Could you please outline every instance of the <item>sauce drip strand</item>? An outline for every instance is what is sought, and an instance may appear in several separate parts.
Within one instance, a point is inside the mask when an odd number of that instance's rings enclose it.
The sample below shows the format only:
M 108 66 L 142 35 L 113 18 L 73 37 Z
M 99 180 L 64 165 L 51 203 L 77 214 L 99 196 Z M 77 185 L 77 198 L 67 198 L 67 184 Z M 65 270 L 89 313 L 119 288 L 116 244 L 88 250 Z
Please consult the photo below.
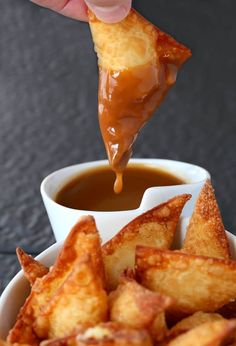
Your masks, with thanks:
M 121 193 L 123 189 L 123 173 L 121 172 L 116 172 L 116 177 L 114 185 L 114 192 L 117 194 Z

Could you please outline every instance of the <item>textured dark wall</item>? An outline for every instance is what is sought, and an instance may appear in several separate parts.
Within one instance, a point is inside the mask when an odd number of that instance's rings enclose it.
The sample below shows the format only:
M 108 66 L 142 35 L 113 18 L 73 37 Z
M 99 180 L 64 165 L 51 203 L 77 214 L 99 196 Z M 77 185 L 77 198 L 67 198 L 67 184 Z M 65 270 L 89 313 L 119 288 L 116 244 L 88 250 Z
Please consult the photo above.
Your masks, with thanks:
M 96 61 L 87 24 L 74 21 L 38 7 L 26 0 L 0 0 L 0 212 L 0 261 L 13 269 L 0 272 L 0 279 L 6 282 L 15 269 L 15 258 L 12 254 L 7 257 L 3 253 L 13 253 L 17 244 L 23 247 L 30 252 L 36 253 L 44 249 L 54 241 L 46 214 L 39 193 L 40 182 L 47 174 L 61 167 L 89 160 L 104 158 L 105 154 L 98 128 L 97 115 L 97 72 Z M 133 4 L 142 14 L 192 49 L 193 57 L 184 67 L 179 75 L 177 84 L 169 94 L 164 103 L 144 129 L 135 146 L 135 156 L 177 159 L 202 165 L 211 172 L 226 228 L 236 233 L 236 220 L 235 216 L 236 194 L 235 176 L 236 172 L 235 138 L 236 126 L 235 112 L 236 108 L 236 24 L 235 20 L 236 6 L 235 0 L 138 0 Z

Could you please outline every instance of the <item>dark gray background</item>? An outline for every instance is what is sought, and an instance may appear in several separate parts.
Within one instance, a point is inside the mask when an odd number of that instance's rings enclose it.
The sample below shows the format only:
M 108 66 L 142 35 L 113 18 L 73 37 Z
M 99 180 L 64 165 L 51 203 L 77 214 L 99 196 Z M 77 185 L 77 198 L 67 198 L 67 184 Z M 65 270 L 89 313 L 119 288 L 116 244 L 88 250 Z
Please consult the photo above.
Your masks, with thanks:
M 26 0 L 0 0 L 0 237 L 0 291 L 17 269 L 16 259 L 14 254 L 17 244 L 34 255 L 55 242 L 39 193 L 40 182 L 47 174 L 61 167 L 85 161 L 105 158 L 105 153 L 98 129 L 97 114 L 97 72 L 96 61 L 87 24 L 74 21 L 44 9 L 40 8 Z M 236 220 L 235 216 L 236 194 L 235 176 L 236 172 L 235 139 L 236 125 L 236 44 L 235 0 L 136 0 L 133 5 L 146 17 L 158 26 L 170 33 L 193 50 L 193 57 L 183 68 L 174 87 L 163 104 L 143 131 L 135 146 L 134 157 L 156 157 L 182 160 L 201 165 L 211 172 L 226 228 L 236 233 Z

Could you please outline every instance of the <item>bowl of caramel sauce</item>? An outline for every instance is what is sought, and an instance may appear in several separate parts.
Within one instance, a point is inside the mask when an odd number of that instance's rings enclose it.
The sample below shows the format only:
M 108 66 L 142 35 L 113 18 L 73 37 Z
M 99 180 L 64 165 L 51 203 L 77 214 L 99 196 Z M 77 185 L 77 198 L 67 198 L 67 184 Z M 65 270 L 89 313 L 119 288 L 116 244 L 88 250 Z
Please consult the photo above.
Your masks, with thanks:
M 178 161 L 157 159 L 132 159 L 123 174 L 123 190 L 118 194 L 114 190 L 115 173 L 111 169 L 106 160 L 89 162 L 67 167 L 54 172 L 44 179 L 41 185 L 41 194 L 57 241 L 65 238 L 72 226 L 76 223 L 80 216 L 89 214 L 94 216 L 96 220 L 98 228 L 103 230 L 101 236 L 104 241 L 109 239 L 127 223 L 141 213 L 181 193 L 191 193 L 193 197 L 183 211 L 183 216 L 188 216 L 191 212 L 196 198 L 205 180 L 211 176 L 205 169 L 195 165 Z
M 58 192 L 55 199 L 57 203 L 66 207 L 80 210 L 103 211 L 116 211 L 137 209 L 141 202 L 144 192 L 149 188 L 156 186 L 169 186 L 185 184 L 185 181 L 181 178 L 168 171 L 155 166 L 135 163 L 131 163 L 127 168 L 124 175 L 123 188 L 120 193 L 114 193 L 113 187 L 114 179 L 114 174 L 108 165 L 102 165 L 86 170 L 65 184 Z

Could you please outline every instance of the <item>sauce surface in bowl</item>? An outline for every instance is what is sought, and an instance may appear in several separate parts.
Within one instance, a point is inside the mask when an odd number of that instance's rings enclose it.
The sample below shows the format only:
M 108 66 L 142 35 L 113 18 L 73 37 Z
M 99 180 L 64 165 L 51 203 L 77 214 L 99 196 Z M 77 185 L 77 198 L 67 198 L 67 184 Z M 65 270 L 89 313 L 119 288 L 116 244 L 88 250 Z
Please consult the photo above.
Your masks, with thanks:
M 109 166 L 102 166 L 88 170 L 71 179 L 72 180 L 65 184 L 57 194 L 55 200 L 57 203 L 70 208 L 82 210 L 101 211 L 112 211 L 129 210 L 138 208 L 141 202 L 142 197 L 146 189 L 156 186 L 163 186 L 178 185 L 186 183 L 182 179 L 169 172 L 150 165 L 136 164 L 130 164 L 126 169 L 124 173 L 124 188 L 120 194 L 115 194 L 113 188 L 114 178 L 115 174 L 111 170 Z

